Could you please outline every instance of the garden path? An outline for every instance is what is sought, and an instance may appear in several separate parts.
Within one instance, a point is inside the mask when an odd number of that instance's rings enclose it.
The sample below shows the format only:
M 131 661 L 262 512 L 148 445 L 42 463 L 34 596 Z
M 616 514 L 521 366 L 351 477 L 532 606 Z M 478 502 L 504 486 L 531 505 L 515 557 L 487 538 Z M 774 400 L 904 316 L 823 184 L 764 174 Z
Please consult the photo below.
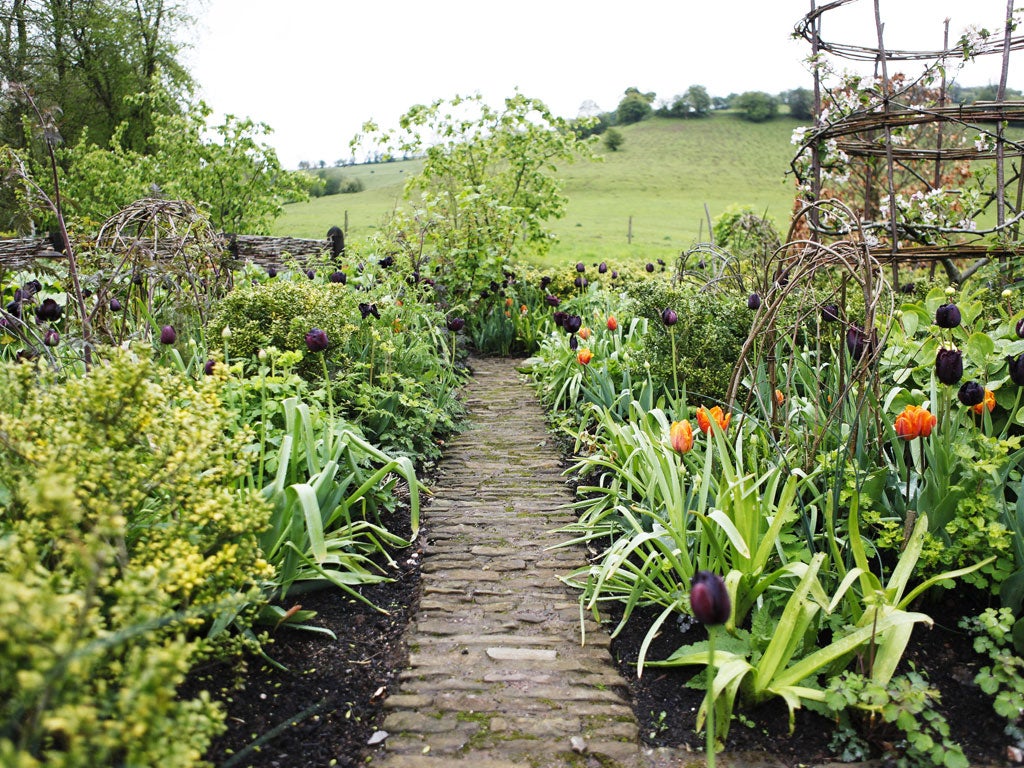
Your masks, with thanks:
M 577 548 L 547 549 L 564 538 L 551 531 L 571 521 L 573 494 L 563 478 L 558 448 L 547 430 L 544 415 L 534 395 L 517 372 L 515 359 L 473 359 L 474 377 L 465 392 L 469 427 L 447 444 L 432 498 L 424 513 L 420 537 L 424 550 L 422 597 L 417 617 L 406 633 L 411 656 L 398 691 L 385 702 L 388 712 L 383 728 L 389 735 L 371 763 L 379 768 L 434 768 L 455 763 L 476 768 L 555 768 L 560 766 L 618 768 L 704 765 L 703 756 L 650 751 L 638 744 L 638 725 L 628 703 L 628 689 L 610 658 L 608 633 L 586 616 L 586 644 L 581 646 L 578 596 L 557 579 L 584 563 Z M 741 765 L 779 765 L 770 761 L 740 760 Z

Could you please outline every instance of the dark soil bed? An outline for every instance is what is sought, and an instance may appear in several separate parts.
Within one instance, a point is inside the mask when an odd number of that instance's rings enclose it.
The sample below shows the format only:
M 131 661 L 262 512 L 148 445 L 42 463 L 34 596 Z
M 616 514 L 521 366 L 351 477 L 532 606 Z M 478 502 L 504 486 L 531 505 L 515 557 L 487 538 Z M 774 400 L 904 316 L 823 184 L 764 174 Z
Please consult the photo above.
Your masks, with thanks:
M 365 596 L 390 612 L 386 616 L 332 589 L 303 595 L 301 604 L 318 612 L 315 623 L 333 630 L 336 640 L 308 632 L 278 630 L 267 653 L 288 669 L 282 672 L 262 660 L 251 660 L 242 685 L 227 694 L 228 730 L 207 754 L 213 764 L 279 768 L 294 766 L 356 766 L 364 763 L 368 740 L 383 721 L 383 700 L 398 689 L 397 678 L 408 656 L 401 637 L 418 599 L 420 576 L 418 551 L 402 553 L 395 582 L 364 589 Z M 942 709 L 956 738 L 974 765 L 1005 763 L 1007 740 L 987 698 L 972 682 L 979 663 L 972 650 L 970 638 L 956 627 L 959 612 L 951 605 L 931 606 L 931 615 L 941 617 L 933 630 L 916 629 L 907 658 L 942 693 Z M 704 693 L 686 686 L 692 670 L 648 668 L 641 681 L 636 679 L 634 662 L 653 615 L 640 612 L 612 644 L 613 654 L 630 688 L 643 737 L 649 745 L 703 749 L 703 736 L 694 732 L 695 717 Z M 768 752 L 790 765 L 811 764 L 833 758 L 829 746 L 834 723 L 806 709 L 798 712 L 795 732 L 789 734 L 787 709 L 781 701 L 772 701 L 732 722 L 728 750 Z M 665 628 L 648 652 L 649 659 L 666 658 L 677 646 L 694 641 L 703 630 L 697 626 L 684 635 L 675 625 Z M 223 680 L 207 673 L 207 682 L 228 683 L 230 672 L 222 669 Z

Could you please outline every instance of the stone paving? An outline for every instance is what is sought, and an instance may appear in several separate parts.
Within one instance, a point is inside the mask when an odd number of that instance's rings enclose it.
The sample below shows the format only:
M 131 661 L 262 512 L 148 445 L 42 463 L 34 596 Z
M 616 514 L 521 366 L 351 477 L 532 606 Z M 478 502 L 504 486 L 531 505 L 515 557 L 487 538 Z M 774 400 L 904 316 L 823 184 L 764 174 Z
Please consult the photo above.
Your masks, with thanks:
M 557 579 L 583 563 L 579 549 L 547 549 L 561 539 L 551 531 L 571 521 L 571 512 L 563 506 L 574 498 L 562 474 L 558 449 L 547 431 L 543 411 L 509 359 L 478 359 L 473 362 L 475 375 L 466 393 L 470 425 L 447 446 L 432 500 L 424 512 L 421 539 L 424 549 L 422 597 L 418 617 L 408 631 L 409 668 L 403 672 L 399 691 L 387 699 L 386 743 L 372 759 L 374 768 L 432 768 L 455 764 L 480 768 L 560 767 L 645 768 L 704 764 L 703 756 L 645 750 L 638 743 L 638 725 L 628 703 L 628 690 L 609 656 L 607 633 L 586 616 L 586 645 L 581 645 L 578 595 Z M 740 759 L 744 766 L 777 765 L 755 759 Z

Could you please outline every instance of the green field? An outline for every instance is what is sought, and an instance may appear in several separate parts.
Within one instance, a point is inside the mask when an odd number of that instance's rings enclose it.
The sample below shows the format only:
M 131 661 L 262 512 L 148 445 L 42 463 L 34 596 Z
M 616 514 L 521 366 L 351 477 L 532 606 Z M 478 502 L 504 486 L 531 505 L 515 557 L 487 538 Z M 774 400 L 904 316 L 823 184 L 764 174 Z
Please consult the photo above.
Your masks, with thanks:
M 608 152 L 601 143 L 595 144 L 600 162 L 578 162 L 559 169 L 569 203 L 565 218 L 549 224 L 559 239 L 548 261 L 561 264 L 568 260 L 668 260 L 708 235 L 705 206 L 713 219 L 733 205 L 747 206 L 770 216 L 783 230 L 788 223 L 793 197 L 793 178 L 786 176 L 793 151 L 789 137 L 799 122 L 783 116 L 762 124 L 750 123 L 726 112 L 701 120 L 676 120 L 657 118 L 620 128 L 625 140 L 619 152 Z M 334 195 L 288 206 L 276 223 L 273 234 L 301 237 L 323 237 L 330 225 L 343 225 L 347 217 L 349 242 L 358 241 L 371 233 L 401 200 L 403 182 L 419 169 L 419 160 L 352 167 L 344 173 L 361 179 L 365 190 L 356 194 Z M 632 242 L 628 237 L 632 218 Z

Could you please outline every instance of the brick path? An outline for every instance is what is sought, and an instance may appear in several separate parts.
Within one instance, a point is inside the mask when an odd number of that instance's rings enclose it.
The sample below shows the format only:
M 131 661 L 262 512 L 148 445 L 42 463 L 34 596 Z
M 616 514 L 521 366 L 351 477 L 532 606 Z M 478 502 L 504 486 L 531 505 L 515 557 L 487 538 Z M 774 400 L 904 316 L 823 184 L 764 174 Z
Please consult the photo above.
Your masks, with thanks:
M 475 375 L 465 397 L 470 413 L 469 428 L 449 443 L 423 523 L 423 595 L 417 619 L 409 631 L 410 668 L 403 673 L 400 692 L 387 700 L 386 749 L 372 760 L 382 768 L 425 768 L 458 762 L 476 768 L 571 766 L 635 766 L 638 752 L 636 721 L 627 703 L 624 683 L 609 659 L 607 634 L 588 618 L 586 646 L 581 647 L 578 599 L 558 578 L 582 564 L 578 549 L 544 551 L 560 538 L 549 532 L 572 519 L 562 506 L 573 498 L 561 474 L 558 451 L 547 432 L 542 410 L 514 370 L 514 360 L 482 359 L 474 361 Z

